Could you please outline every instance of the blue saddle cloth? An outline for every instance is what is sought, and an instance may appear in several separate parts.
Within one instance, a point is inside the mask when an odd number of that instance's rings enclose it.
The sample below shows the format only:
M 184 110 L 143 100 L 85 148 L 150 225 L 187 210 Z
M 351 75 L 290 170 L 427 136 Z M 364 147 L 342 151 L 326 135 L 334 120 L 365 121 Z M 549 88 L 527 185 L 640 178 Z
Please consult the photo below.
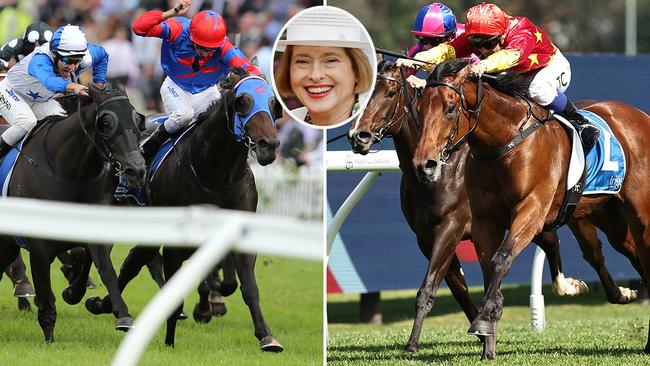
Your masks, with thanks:
M 619 192 L 621 188 L 625 174 L 626 167 L 625 156 L 621 145 L 612 132 L 610 128 L 604 120 L 593 112 L 583 110 L 579 112 L 600 130 L 600 135 L 596 144 L 586 156 L 587 172 L 584 194 L 599 194 L 606 193 L 613 194 Z
M 14 167 L 16 163 L 21 150 L 25 139 L 23 138 L 20 142 L 7 153 L 0 163 L 0 181 L 2 184 L 2 197 L 7 197 L 10 179 L 13 172 Z M 16 243 L 23 248 L 27 248 L 26 242 L 19 236 L 14 236 Z
M 152 161 L 149 170 L 149 182 L 153 179 L 157 170 L 178 140 L 179 140 L 191 129 L 197 124 L 193 123 L 186 127 L 175 133 L 165 142 L 161 146 Z M 136 188 L 129 188 L 124 177 L 120 177 L 119 183 L 114 195 L 118 201 L 123 201 L 129 198 L 134 199 L 136 204 L 143 206 L 146 204 L 145 190 L 144 187 Z M 162 124 L 167 120 L 168 116 L 162 116 L 150 121 L 151 123 Z

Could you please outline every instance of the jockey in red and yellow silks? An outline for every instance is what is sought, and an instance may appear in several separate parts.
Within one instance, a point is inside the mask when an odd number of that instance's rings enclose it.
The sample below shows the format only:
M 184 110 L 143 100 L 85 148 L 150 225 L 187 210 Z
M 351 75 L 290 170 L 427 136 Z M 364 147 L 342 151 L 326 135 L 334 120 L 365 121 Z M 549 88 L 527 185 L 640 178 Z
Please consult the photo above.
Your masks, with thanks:
M 472 65 L 470 71 L 479 76 L 485 72 L 494 73 L 505 71 L 515 71 L 524 74 L 531 74 L 532 80 L 529 89 L 529 97 L 539 104 L 560 114 L 572 123 L 579 132 L 585 149 L 589 150 L 597 140 L 599 131 L 577 112 L 575 105 L 564 94 L 570 83 L 571 71 L 569 62 L 551 41 L 545 32 L 524 17 L 512 17 L 493 4 L 482 3 L 469 9 L 467 13 L 466 29 L 464 34 L 449 42 L 417 54 L 415 58 L 424 61 L 437 64 L 446 60 L 462 57 L 469 57 L 473 53 L 479 56 L 480 61 Z M 409 60 L 398 60 L 398 65 L 414 66 L 418 62 Z M 429 67 L 423 63 L 422 67 Z

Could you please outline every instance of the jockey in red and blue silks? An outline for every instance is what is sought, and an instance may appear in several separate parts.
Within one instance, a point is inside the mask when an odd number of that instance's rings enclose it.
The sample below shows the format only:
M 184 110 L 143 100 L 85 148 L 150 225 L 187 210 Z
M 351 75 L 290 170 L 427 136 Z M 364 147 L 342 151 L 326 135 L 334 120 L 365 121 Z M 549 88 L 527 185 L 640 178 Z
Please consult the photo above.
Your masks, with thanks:
M 254 75 L 262 75 L 255 66 L 251 65 L 245 55 L 226 38 L 226 26 L 222 16 L 211 10 L 199 12 L 190 20 L 180 16 L 187 12 L 192 0 L 182 0 L 178 6 L 165 12 L 153 10 L 145 13 L 133 23 L 132 28 L 137 35 L 162 38 L 161 65 L 167 76 L 162 85 L 160 92 L 165 109 L 169 117 L 142 145 L 143 154 L 146 160 L 150 159 L 169 136 L 185 126 L 210 105 L 221 97 L 217 85 L 228 73 L 230 67 L 241 67 Z

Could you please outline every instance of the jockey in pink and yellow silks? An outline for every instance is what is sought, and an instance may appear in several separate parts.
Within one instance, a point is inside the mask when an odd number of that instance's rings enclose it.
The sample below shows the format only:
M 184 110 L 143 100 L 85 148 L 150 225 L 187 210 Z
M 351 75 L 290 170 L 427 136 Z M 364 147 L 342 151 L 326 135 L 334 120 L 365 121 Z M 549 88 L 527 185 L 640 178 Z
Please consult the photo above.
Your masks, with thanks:
M 585 149 L 589 150 L 597 140 L 599 131 L 577 112 L 575 105 L 564 94 L 570 83 L 571 69 L 568 61 L 551 41 L 545 32 L 525 17 L 512 17 L 493 4 L 482 3 L 469 9 L 467 13 L 466 29 L 464 34 L 447 43 L 441 44 L 427 51 L 418 53 L 414 58 L 427 62 L 437 64 L 450 59 L 470 56 L 475 53 L 481 60 L 471 66 L 471 71 L 479 76 L 485 73 L 497 73 L 503 71 L 512 71 L 531 75 L 532 79 L 528 92 L 530 98 L 547 109 L 551 109 L 571 122 L 579 132 Z M 416 61 L 402 59 L 398 61 L 398 65 L 412 66 L 418 65 L 427 69 L 428 64 L 421 64 Z
M 407 56 L 412 57 L 420 52 L 428 50 L 443 43 L 448 42 L 464 32 L 465 26 L 461 23 L 457 23 L 456 18 L 451 10 L 446 6 L 440 3 L 432 3 L 422 8 L 416 16 L 411 33 L 418 39 L 418 43 L 411 47 L 407 52 Z

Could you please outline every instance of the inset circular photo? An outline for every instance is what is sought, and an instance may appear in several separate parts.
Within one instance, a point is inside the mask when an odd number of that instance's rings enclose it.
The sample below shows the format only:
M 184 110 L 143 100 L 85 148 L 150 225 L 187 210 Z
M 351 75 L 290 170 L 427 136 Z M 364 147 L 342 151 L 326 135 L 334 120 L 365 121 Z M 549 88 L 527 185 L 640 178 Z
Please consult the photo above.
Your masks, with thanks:
M 368 33 L 361 23 L 349 13 L 339 8 L 328 6 L 317 6 L 302 11 L 289 20 L 274 45 L 274 64 L 272 70 L 273 86 L 280 97 L 282 106 L 294 119 L 317 128 L 331 128 L 339 126 L 356 118 L 365 107 L 375 83 L 376 71 L 376 60 L 374 46 Z

